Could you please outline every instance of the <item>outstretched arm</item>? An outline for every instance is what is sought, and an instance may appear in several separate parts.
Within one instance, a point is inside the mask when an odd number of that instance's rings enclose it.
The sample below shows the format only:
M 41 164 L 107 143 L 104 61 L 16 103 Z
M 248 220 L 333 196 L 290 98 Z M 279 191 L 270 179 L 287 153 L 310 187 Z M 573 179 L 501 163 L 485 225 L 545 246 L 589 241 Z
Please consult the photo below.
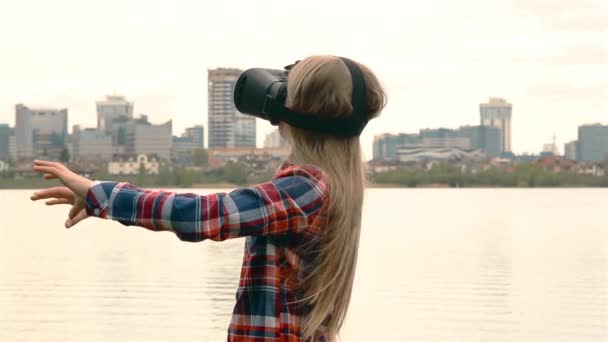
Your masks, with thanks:
M 269 235 L 284 234 L 290 231 L 301 231 L 310 229 L 326 199 L 326 188 L 320 179 L 292 174 L 249 188 L 243 188 L 227 193 L 219 193 L 202 196 L 194 194 L 177 194 L 172 192 L 143 190 L 126 183 L 106 182 L 91 182 L 82 197 L 86 214 L 119 221 L 126 225 L 138 225 L 154 231 L 173 231 L 181 239 L 187 241 L 200 241 L 205 239 L 222 240 L 229 238 L 251 235 Z M 62 179 L 64 173 L 66 169 L 56 173 L 57 178 Z
M 201 241 L 207 239 L 219 241 L 231 238 L 252 235 L 273 235 L 284 234 L 290 231 L 302 231 L 308 229 L 319 212 L 323 203 L 324 197 L 322 190 L 309 180 L 301 176 L 290 176 L 281 178 L 249 188 L 241 188 L 228 193 L 216 193 L 202 196 L 190 193 L 176 193 L 164 191 L 155 191 L 139 189 L 127 183 L 105 182 L 95 183 L 88 192 L 86 199 L 86 210 L 89 215 L 115 220 L 127 225 L 138 225 L 154 231 L 173 231 L 183 241 Z

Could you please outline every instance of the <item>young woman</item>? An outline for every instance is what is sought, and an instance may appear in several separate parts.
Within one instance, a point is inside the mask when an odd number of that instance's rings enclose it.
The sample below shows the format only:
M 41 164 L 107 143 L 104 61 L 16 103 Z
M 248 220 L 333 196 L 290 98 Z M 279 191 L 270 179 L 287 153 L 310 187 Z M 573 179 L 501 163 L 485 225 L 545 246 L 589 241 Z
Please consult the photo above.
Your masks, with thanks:
M 222 240 L 246 236 L 246 245 L 236 303 L 228 331 L 228 341 L 334 341 L 345 319 L 351 295 L 358 249 L 365 182 L 365 173 L 358 136 L 344 137 L 302 129 L 280 121 L 280 132 L 290 143 L 292 150 L 290 156 L 277 170 L 272 180 L 254 187 L 237 189 L 229 193 L 217 193 L 204 196 L 138 189 L 127 183 L 91 181 L 72 172 L 61 164 L 47 161 L 34 161 L 34 169 L 43 173 L 46 179 L 58 178 L 65 186 L 42 190 L 33 194 L 32 200 L 48 199 L 47 204 L 72 204 L 65 225 L 68 229 L 89 216 L 115 220 L 127 225 L 138 225 L 154 231 L 172 231 L 183 241 Z M 353 113 L 353 102 L 363 103 L 366 122 L 380 113 L 386 102 L 385 94 L 375 75 L 364 65 L 356 63 L 364 79 L 364 100 L 355 96 L 353 79 L 344 60 L 333 56 L 312 56 L 297 63 L 288 73 L 286 107 L 292 110 L 329 119 L 346 118 Z

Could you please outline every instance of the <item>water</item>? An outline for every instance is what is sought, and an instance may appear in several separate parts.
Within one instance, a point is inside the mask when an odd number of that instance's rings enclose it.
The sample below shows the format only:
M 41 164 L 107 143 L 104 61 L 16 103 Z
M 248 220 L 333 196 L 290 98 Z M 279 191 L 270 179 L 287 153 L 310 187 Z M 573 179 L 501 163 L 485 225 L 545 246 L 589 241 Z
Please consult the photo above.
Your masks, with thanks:
M 343 341 L 608 341 L 608 245 L 608 190 L 577 189 L 529 190 L 372 189 L 367 192 L 358 268 L 351 307 L 342 335 Z M 243 241 L 187 243 L 166 232 L 155 232 L 92 218 L 69 230 L 62 228 L 67 207 L 50 207 L 28 201 L 30 191 L 3 191 L 0 196 L 0 341 L 221 341 L 225 339 L 239 274 Z

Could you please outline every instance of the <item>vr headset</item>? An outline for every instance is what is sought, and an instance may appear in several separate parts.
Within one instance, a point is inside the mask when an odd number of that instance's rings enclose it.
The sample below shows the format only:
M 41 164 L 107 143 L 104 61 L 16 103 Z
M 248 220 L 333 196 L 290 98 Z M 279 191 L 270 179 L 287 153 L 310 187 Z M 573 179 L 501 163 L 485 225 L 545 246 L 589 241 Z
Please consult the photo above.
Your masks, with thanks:
M 365 80 L 362 72 L 355 62 L 347 58 L 339 57 L 347 66 L 352 79 L 352 104 L 353 108 L 352 115 L 347 117 L 326 119 L 322 118 L 321 113 L 302 113 L 291 110 L 285 107 L 285 101 L 287 97 L 287 80 L 290 70 L 295 64 L 287 66 L 284 70 L 256 68 L 248 69 L 240 75 L 235 85 L 234 94 L 234 102 L 236 107 L 241 113 L 251 115 L 269 121 L 273 125 L 278 125 L 281 120 L 295 127 L 342 137 L 350 137 L 359 136 L 368 122 L 365 106 L 366 89 Z

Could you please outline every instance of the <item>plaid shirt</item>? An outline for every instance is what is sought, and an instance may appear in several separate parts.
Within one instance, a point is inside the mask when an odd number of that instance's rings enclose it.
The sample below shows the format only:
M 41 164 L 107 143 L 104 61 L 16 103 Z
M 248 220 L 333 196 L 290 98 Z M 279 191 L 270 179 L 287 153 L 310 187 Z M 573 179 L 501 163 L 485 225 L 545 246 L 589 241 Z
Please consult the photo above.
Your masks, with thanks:
M 228 331 L 228 341 L 301 341 L 301 322 L 307 311 L 305 306 L 294 302 L 303 297 L 297 286 L 299 280 L 306 276 L 305 266 L 312 262 L 311 247 L 318 243 L 319 233 L 326 219 L 327 197 L 327 179 L 325 174 L 316 167 L 295 165 L 284 161 L 271 181 L 249 188 L 241 188 L 228 193 L 217 193 L 203 196 L 187 193 L 183 194 L 139 189 L 127 183 L 97 182 L 89 189 L 86 200 L 86 210 L 89 215 L 118 221 L 126 225 L 138 225 L 154 231 L 173 231 L 180 240 L 195 242 L 208 239 L 219 241 L 231 238 L 246 237 L 242 269 L 236 297 L 236 303 Z M 314 340 L 321 341 L 327 338 L 320 330 Z

